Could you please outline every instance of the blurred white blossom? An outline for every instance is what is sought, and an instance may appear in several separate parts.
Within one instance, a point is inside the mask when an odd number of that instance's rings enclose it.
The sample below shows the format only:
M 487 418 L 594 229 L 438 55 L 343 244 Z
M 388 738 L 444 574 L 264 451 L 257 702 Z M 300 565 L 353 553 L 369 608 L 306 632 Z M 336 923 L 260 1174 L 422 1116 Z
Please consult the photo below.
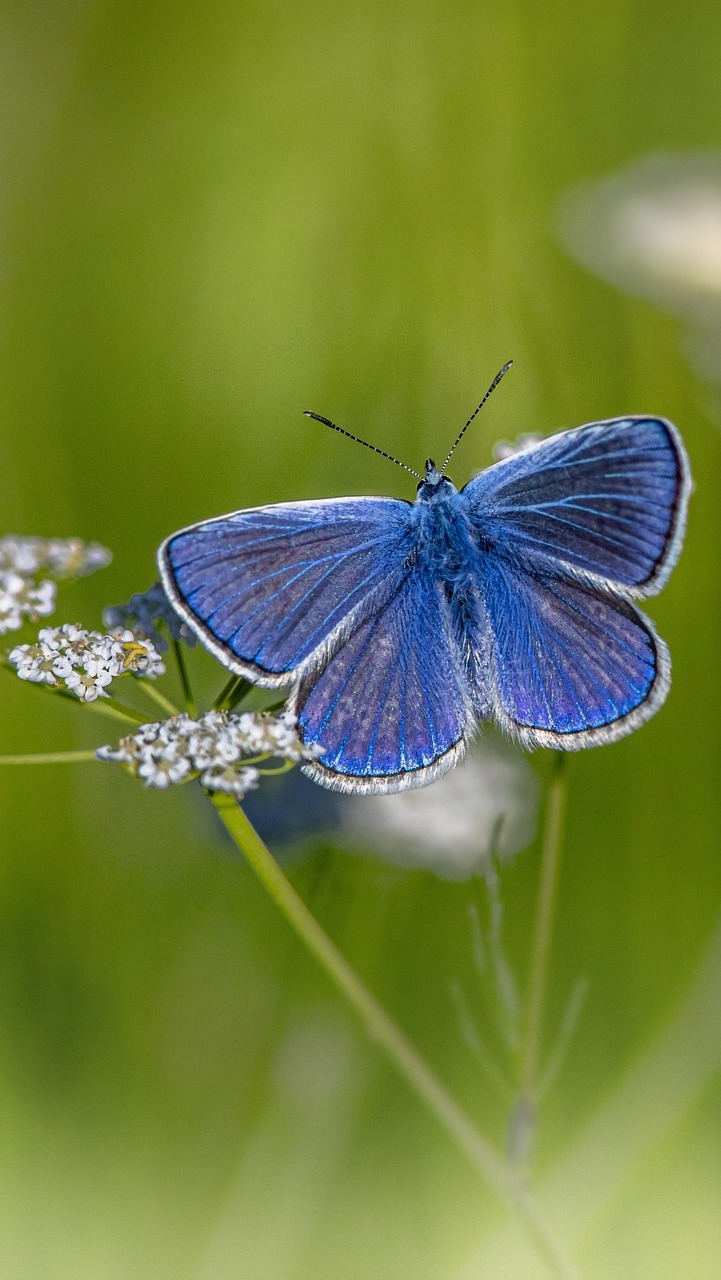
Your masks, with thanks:
M 21 575 L 13 570 L 0 571 L 0 634 L 20 629 L 25 621 L 49 616 L 55 609 L 56 588 L 53 582 L 45 580 L 38 583 Z
M 181 639 L 191 648 L 197 643 L 197 637 L 175 611 L 170 603 L 161 583 L 156 583 L 143 593 L 134 593 L 126 604 L 107 607 L 103 613 L 103 622 L 110 627 L 130 625 L 136 634 L 143 635 L 150 639 L 159 652 L 165 652 L 168 647 L 167 640 L 158 632 L 156 624 L 160 622 L 164 624 L 176 641 Z
M 41 572 L 46 572 L 57 578 L 84 576 L 110 564 L 112 556 L 108 549 L 94 542 L 88 543 L 79 538 L 62 539 L 58 538 L 23 537 L 15 535 L 8 535 L 0 539 L 0 571 L 13 572 L 23 577 L 32 577 Z
M 721 382 L 721 151 L 648 155 L 622 171 L 570 191 L 561 203 L 558 234 L 567 250 L 579 262 L 623 291 L 647 297 L 691 323 L 686 345 L 693 364 L 702 375 Z
M 443 879 L 461 880 L 488 869 L 491 854 L 503 861 L 529 845 L 535 836 L 539 787 L 538 778 L 524 756 L 488 728 L 461 764 L 428 787 L 384 795 L 346 795 L 320 788 L 296 770 L 270 781 L 247 799 L 246 810 L 256 829 L 284 861 L 306 854 L 322 837 L 352 854 L 372 854 L 400 867 L 430 869 Z
M 95 752 L 99 760 L 123 763 L 148 786 L 163 789 L 198 775 L 205 789 L 232 794 L 239 800 L 250 790 L 257 787 L 262 772 L 255 766 L 271 757 L 295 763 L 318 758 L 323 749 L 305 746 L 298 736 L 295 718 L 286 712 L 277 717 L 267 713 L 245 712 L 239 714 L 212 710 L 196 719 L 180 714 L 164 721 L 143 725 L 135 732 L 120 739 L 117 747 L 103 746 Z
M 95 543 L 86 543 L 79 538 L 63 539 L 6 535 L 0 539 L 0 634 L 20 629 L 25 621 L 49 616 L 55 610 L 56 588 L 53 582 L 46 580 L 36 581 L 36 577 L 41 571 L 57 578 L 75 577 L 90 573 L 110 563 L 111 555 L 107 549 Z
M 341 811 L 342 839 L 355 852 L 374 851 L 398 866 L 429 868 L 445 879 L 464 879 L 482 870 L 491 855 L 506 859 L 530 843 L 535 835 L 539 786 L 536 774 L 521 754 L 490 735 L 468 755 L 465 761 L 429 787 L 354 799 Z
M 160 656 L 149 641 L 137 638 L 131 630 L 118 630 L 104 634 L 83 629 L 73 624 L 66 624 L 57 628 L 46 627 L 39 632 L 37 643 L 18 645 L 9 652 L 8 661 L 16 667 L 19 678 L 33 682 L 64 687 L 74 693 L 80 700 L 88 702 L 107 695 L 107 689 L 113 679 L 129 673 L 154 678 L 164 673 L 165 669 Z

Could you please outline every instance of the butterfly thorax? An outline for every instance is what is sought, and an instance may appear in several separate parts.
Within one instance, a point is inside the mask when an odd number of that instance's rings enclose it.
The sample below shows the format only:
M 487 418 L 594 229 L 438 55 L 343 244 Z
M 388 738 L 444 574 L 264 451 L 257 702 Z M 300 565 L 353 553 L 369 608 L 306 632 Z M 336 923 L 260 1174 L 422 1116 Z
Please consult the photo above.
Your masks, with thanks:
M 419 535 L 419 547 L 420 559 L 433 576 L 450 585 L 459 585 L 472 569 L 473 553 L 471 529 L 467 502 L 450 480 L 439 471 L 430 458 L 426 463 L 426 476 L 417 487 L 415 510 Z

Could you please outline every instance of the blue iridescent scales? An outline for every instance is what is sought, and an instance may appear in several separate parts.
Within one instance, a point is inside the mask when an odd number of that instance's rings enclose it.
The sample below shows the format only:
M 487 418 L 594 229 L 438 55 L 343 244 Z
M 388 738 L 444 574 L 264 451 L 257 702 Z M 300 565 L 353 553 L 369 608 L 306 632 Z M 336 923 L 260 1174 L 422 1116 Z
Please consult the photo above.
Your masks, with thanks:
M 671 681 L 668 649 L 633 601 L 661 590 L 680 554 L 691 482 L 687 456 L 676 427 L 661 418 L 629 417 L 594 423 L 557 434 L 488 468 L 459 490 L 430 462 L 414 501 L 361 497 L 267 505 L 208 520 L 175 533 L 161 546 L 158 559 L 165 590 L 178 613 L 227 668 L 266 688 L 290 687 L 289 702 L 304 740 L 324 747 L 322 758 L 303 767 L 317 782 L 345 792 L 386 792 L 429 783 L 459 760 L 479 721 L 492 720 L 524 746 L 572 750 L 612 742 L 643 724 L 663 703 Z

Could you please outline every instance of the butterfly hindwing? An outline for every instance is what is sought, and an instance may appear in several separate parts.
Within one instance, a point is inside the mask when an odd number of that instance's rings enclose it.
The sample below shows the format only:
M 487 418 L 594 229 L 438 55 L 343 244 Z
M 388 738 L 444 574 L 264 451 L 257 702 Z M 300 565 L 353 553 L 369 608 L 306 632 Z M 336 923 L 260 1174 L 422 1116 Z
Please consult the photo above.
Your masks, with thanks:
M 394 577 L 408 550 L 410 505 L 402 500 L 359 497 L 272 505 L 238 512 L 189 527 L 170 537 L 159 551 L 159 563 L 165 589 L 177 611 L 193 626 L 205 644 L 230 669 L 270 688 L 290 683 L 299 667 L 354 616 L 370 608 L 370 600 L 383 596 L 387 580 Z
M 317 764 L 304 767 L 306 772 L 329 787 L 356 792 L 392 791 L 425 783 L 449 769 L 463 752 L 468 720 L 466 684 L 451 635 L 446 604 L 437 583 L 415 567 L 405 572 L 384 607 L 357 627 L 320 673 L 308 671 L 291 698 L 290 707 L 298 716 L 299 728 L 305 743 L 319 743 L 326 749 Z
M 551 436 L 534 447 L 514 455 L 473 478 L 463 489 L 471 504 L 474 524 L 483 546 L 512 547 L 515 554 L 534 565 L 589 576 L 612 583 L 633 595 L 647 595 L 661 589 L 679 554 L 690 480 L 685 450 L 675 428 L 663 419 L 631 417 L 590 424 Z
M 670 666 L 668 652 L 649 622 L 630 601 L 598 587 L 527 568 L 493 553 L 484 564 L 484 592 L 488 621 L 491 630 L 497 721 L 526 746 L 538 745 L 571 750 L 611 741 L 636 728 L 658 708 L 668 690 Z

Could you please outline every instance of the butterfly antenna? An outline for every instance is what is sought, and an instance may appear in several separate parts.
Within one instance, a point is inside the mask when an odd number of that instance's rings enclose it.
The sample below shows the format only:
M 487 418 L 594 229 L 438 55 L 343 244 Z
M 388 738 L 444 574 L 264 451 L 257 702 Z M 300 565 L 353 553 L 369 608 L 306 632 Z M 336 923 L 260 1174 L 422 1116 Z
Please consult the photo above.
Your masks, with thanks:
M 440 471 L 440 475 L 444 474 L 451 458 L 466 431 L 490 396 L 512 365 L 512 360 L 506 363 L 496 375 L 487 391 L 474 411 L 471 415 L 456 439 L 451 448 Z
M 311 411 L 304 411 L 304 415 L 319 422 L 336 431 L 353 441 L 366 447 L 402 468 L 419 479 L 424 479 L 419 473 L 382 449 L 354 435 L 328 419 Z

